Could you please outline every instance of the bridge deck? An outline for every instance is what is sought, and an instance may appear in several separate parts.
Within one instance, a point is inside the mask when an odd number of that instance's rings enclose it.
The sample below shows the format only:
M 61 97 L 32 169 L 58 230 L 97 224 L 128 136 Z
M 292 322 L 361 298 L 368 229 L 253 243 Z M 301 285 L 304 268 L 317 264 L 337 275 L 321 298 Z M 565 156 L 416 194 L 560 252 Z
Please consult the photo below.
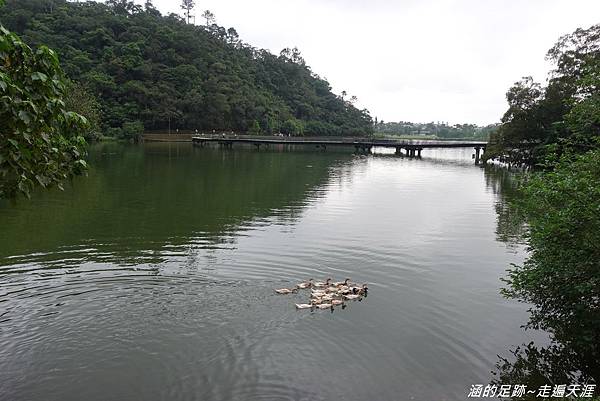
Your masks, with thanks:
M 274 137 L 273 139 L 238 137 L 213 137 L 193 136 L 192 141 L 198 143 L 204 143 L 209 142 L 225 144 L 242 143 L 261 145 L 266 144 L 311 145 L 336 146 L 375 147 L 382 147 L 408 149 L 447 148 L 459 148 L 470 147 L 483 149 L 488 143 L 471 141 L 467 142 L 457 141 L 411 141 L 377 140 L 349 138 L 331 139 L 320 139 L 289 137 Z

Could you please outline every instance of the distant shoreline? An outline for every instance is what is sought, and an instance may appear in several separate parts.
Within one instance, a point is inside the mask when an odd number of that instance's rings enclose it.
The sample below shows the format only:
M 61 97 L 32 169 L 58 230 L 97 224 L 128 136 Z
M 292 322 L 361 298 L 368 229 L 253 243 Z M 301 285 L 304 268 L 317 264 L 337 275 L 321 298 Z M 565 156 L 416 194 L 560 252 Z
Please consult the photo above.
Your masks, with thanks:
M 388 135 L 362 136 L 358 136 L 331 136 L 321 137 L 311 136 L 298 136 L 293 138 L 305 140 L 318 139 L 324 139 L 329 140 L 342 138 L 367 139 L 402 140 L 437 141 L 465 141 L 467 138 L 438 138 L 433 136 L 417 135 Z M 173 132 L 169 133 L 161 132 L 147 132 L 142 135 L 142 140 L 146 142 L 192 142 L 192 137 L 197 135 L 206 136 L 222 136 L 224 133 L 218 133 L 209 135 L 202 133 L 197 133 L 190 131 L 184 132 Z M 254 135 L 242 133 L 225 133 L 227 137 L 233 137 L 235 136 L 244 138 L 265 139 L 271 139 L 277 137 L 276 135 Z

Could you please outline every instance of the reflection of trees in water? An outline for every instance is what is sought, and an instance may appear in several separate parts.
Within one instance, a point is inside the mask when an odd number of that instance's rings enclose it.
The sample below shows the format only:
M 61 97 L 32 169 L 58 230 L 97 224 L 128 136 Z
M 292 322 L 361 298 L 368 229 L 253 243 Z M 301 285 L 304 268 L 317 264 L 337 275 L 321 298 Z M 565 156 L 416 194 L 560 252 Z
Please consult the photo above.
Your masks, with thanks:
M 502 290 L 503 295 L 530 304 L 530 317 L 524 329 L 543 330 L 551 336 L 548 344 L 525 344 L 510 351 L 510 357 L 501 356 L 496 366 L 493 383 L 497 385 L 523 384 L 536 391 L 540 386 L 579 385 L 583 389 L 586 384 L 597 383 L 600 379 L 600 303 L 598 275 L 599 242 L 597 206 L 599 202 L 600 159 L 590 158 L 560 167 L 551 174 L 528 177 L 528 184 L 518 193 L 507 193 L 504 208 L 497 208 L 500 229 L 514 227 L 511 215 L 528 222 L 527 240 L 529 255 L 523 266 L 513 266 L 506 279 L 507 287 Z M 539 399 L 536 392 L 516 399 Z M 493 176 L 495 181 L 502 182 L 501 173 Z
M 485 165 L 484 170 L 486 185 L 496 196 L 497 200 L 495 206 L 497 217 L 497 225 L 496 232 L 497 240 L 502 242 L 511 247 L 524 244 L 525 240 L 526 228 L 525 219 L 523 215 L 511 201 L 515 200 L 519 195 L 517 188 L 517 178 L 520 171 L 511 170 L 505 167 L 494 165 Z
M 542 386 L 551 386 L 554 391 L 554 386 L 565 385 L 579 386 L 578 395 L 586 384 L 593 383 L 598 376 L 581 369 L 580 357 L 573 349 L 555 342 L 545 347 L 538 347 L 532 342 L 510 350 L 511 357 L 507 358 L 500 356 L 496 366 L 496 371 L 492 372 L 495 377 L 492 383 L 498 386 L 510 384 L 514 385 L 518 384 L 526 385 L 528 390 L 535 390 L 534 394 L 526 394 L 522 397 L 512 397 L 516 400 L 539 400 L 538 391 Z M 565 399 L 560 396 L 549 399 Z
M 84 261 L 116 263 L 120 265 L 155 264 L 164 259 L 164 255 L 193 249 L 202 250 L 229 248 L 235 246 L 236 238 L 246 230 L 265 224 L 293 225 L 311 201 L 320 196 L 320 188 L 326 185 L 332 173 L 332 167 L 351 157 L 339 154 L 259 152 L 193 148 L 190 144 L 148 144 L 137 146 L 104 143 L 96 146 L 90 152 L 90 176 L 75 181 L 73 187 L 64 192 L 38 193 L 30 203 L 0 209 L 0 225 L 6 237 L 0 248 L 0 256 L 25 255 L 22 259 L 3 259 L 4 264 L 36 262 L 48 267 L 80 266 Z M 37 223 L 36 237 L 30 236 L 32 221 Z M 32 253 L 40 254 L 32 260 Z

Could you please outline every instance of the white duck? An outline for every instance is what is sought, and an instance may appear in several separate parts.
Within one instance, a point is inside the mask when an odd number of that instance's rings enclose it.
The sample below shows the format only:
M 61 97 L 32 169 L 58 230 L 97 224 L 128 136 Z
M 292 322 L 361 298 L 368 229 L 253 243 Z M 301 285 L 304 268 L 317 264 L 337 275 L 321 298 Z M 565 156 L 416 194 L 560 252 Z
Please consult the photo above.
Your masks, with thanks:
M 341 282 L 335 282 L 331 284 L 336 287 L 347 286 L 350 279 L 348 278 L 346 278 L 345 281 Z
M 288 294 L 295 293 L 298 291 L 298 287 L 291 289 L 287 288 L 275 289 L 275 292 L 278 294 L 283 295 Z
M 315 282 L 313 285 L 318 288 L 328 287 L 329 286 L 332 279 L 330 278 L 329 278 L 324 282 Z
M 298 284 L 297 287 L 301 289 L 311 288 L 313 286 L 313 282 L 312 284 L 313 279 L 309 279 L 308 281 L 304 282 Z

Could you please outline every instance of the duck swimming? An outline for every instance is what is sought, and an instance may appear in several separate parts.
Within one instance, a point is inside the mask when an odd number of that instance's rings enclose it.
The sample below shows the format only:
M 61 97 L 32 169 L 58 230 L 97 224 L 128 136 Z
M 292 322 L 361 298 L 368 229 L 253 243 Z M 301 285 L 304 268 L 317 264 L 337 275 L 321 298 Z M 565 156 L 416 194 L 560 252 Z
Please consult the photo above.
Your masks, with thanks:
M 298 291 L 298 287 L 295 288 L 291 289 L 286 288 L 276 289 L 275 288 L 275 292 L 278 294 L 284 295 L 286 294 L 297 293 Z
M 315 287 L 320 288 L 324 287 L 328 287 L 329 286 L 332 279 L 330 278 L 329 278 L 324 282 L 317 282 L 313 284 L 314 286 Z
M 313 286 L 313 282 L 312 284 L 313 279 L 309 279 L 308 281 L 304 282 L 298 284 L 297 287 L 301 289 L 311 288 Z
M 346 278 L 345 281 L 341 282 L 336 282 L 332 283 L 333 286 L 338 287 L 344 286 L 348 286 L 348 282 L 351 280 L 348 278 Z
M 366 294 L 368 290 L 368 285 L 366 284 L 361 285 L 363 286 L 354 286 L 350 287 L 351 292 L 354 294 Z
M 366 283 L 361 285 L 351 282 L 347 277 L 344 281 L 334 282 L 329 278 L 325 281 L 314 282 L 313 279 L 299 283 L 293 288 L 285 288 L 275 289 L 276 294 L 281 294 L 281 295 L 298 293 L 301 289 L 310 289 L 310 295 L 308 303 L 300 303 L 294 304 L 297 309 L 334 309 L 335 306 L 341 306 L 343 310 L 349 305 L 345 302 L 355 300 L 362 301 L 367 294 L 368 286 Z

